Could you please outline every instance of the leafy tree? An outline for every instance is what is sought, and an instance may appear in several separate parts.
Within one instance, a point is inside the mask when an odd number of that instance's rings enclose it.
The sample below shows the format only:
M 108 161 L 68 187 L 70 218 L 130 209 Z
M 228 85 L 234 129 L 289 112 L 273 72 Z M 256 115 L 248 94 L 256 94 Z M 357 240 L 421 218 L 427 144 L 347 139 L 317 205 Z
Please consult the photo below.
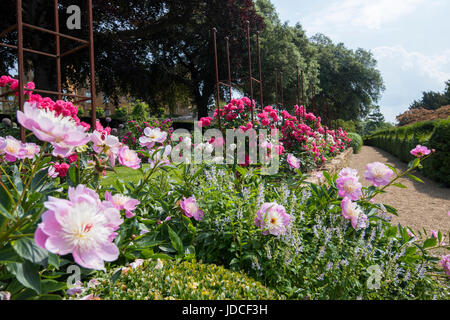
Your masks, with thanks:
M 424 92 L 422 94 L 422 98 L 418 100 L 413 101 L 409 108 L 410 109 L 416 109 L 423 108 L 429 110 L 434 110 L 438 109 L 443 106 L 450 104 L 450 79 L 446 83 L 446 87 L 443 93 L 436 92 L 432 91 Z
M 371 53 L 363 49 L 358 49 L 355 51 L 345 48 L 343 43 L 335 44 L 327 37 L 322 34 L 317 34 L 311 39 L 318 51 L 318 60 L 320 67 L 320 72 L 319 76 L 321 93 L 318 96 L 319 99 L 326 99 L 338 113 L 339 117 L 345 120 L 363 118 L 370 112 L 370 106 L 379 99 L 381 93 L 384 89 L 382 78 L 379 71 L 376 68 L 376 61 Z

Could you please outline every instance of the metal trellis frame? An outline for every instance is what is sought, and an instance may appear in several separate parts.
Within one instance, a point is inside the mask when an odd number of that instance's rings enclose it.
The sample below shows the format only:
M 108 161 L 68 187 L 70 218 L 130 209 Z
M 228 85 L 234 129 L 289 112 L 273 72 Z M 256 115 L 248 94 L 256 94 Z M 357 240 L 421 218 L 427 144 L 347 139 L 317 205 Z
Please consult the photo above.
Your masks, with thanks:
M 24 52 L 46 56 L 56 60 L 57 78 L 57 91 L 53 91 L 36 89 L 26 89 L 26 91 L 30 91 L 52 95 L 56 95 L 60 100 L 62 96 L 79 99 L 73 102 L 77 104 L 91 99 L 92 125 L 95 129 L 96 119 L 96 109 L 95 102 L 96 98 L 95 83 L 94 41 L 93 34 L 93 19 L 92 0 L 87 0 L 89 28 L 89 41 L 61 33 L 59 29 L 59 23 L 58 0 L 54 0 L 54 9 L 55 31 L 51 30 L 23 22 L 22 11 L 23 13 L 22 0 L 16 0 L 16 5 L 17 23 L 0 32 L 0 39 L 9 33 L 17 30 L 17 45 L 12 45 L 0 42 L 0 46 L 17 50 L 18 60 L 18 80 L 19 84 L 18 89 L 9 92 L 3 93 L 0 97 L 7 96 L 14 92 L 18 91 L 19 108 L 22 112 L 25 99 L 25 93 L 24 84 L 25 80 L 24 67 Z M 90 61 L 90 90 L 91 96 L 84 96 L 62 92 L 61 75 L 61 58 L 69 55 L 77 51 L 87 47 L 89 48 Z M 23 46 L 23 28 L 51 34 L 55 36 L 56 50 L 55 54 L 34 50 Z M 65 38 L 82 44 L 61 54 L 60 48 L 60 38 Z M 25 130 L 21 125 L 20 130 L 21 140 L 25 143 Z

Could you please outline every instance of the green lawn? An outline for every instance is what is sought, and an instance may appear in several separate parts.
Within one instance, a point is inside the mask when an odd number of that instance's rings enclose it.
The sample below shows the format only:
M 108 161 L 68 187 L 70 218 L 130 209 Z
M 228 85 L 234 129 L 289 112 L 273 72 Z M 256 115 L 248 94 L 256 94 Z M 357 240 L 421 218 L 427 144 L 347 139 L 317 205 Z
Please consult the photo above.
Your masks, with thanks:
M 135 183 L 144 178 L 144 175 L 141 170 L 136 170 L 123 166 L 116 166 L 113 171 L 108 171 L 106 176 L 102 179 L 101 184 L 105 186 L 109 185 L 113 183 L 117 180 L 120 179 Z M 149 166 L 148 164 L 144 164 L 143 166 L 144 168 Z

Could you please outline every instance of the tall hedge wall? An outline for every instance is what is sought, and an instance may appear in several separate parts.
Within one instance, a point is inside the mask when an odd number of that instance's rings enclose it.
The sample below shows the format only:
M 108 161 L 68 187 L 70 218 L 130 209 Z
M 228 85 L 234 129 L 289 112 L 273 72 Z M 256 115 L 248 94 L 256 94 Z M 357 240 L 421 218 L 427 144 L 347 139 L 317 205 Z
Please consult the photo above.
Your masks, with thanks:
M 424 162 L 424 166 L 422 170 L 423 174 L 447 187 L 450 187 L 450 117 L 444 120 L 419 122 L 409 126 L 397 127 L 392 129 L 380 131 L 364 138 L 364 144 L 378 147 L 396 156 L 404 162 L 408 162 L 414 158 L 409 151 L 419 144 L 424 145 L 431 149 L 435 149 L 436 153 L 431 158 Z

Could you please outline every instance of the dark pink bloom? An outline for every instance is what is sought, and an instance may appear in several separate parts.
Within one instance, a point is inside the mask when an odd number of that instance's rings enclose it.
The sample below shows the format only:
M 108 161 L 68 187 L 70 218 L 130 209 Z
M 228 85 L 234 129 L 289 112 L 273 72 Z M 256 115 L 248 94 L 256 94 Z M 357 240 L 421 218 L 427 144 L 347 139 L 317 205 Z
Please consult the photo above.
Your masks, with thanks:
M 180 201 L 180 206 L 184 213 L 186 217 L 191 218 L 192 216 L 195 220 L 199 221 L 203 219 L 204 213 L 199 207 L 197 203 L 195 198 L 193 196 L 188 198 L 183 197 L 183 200 Z

